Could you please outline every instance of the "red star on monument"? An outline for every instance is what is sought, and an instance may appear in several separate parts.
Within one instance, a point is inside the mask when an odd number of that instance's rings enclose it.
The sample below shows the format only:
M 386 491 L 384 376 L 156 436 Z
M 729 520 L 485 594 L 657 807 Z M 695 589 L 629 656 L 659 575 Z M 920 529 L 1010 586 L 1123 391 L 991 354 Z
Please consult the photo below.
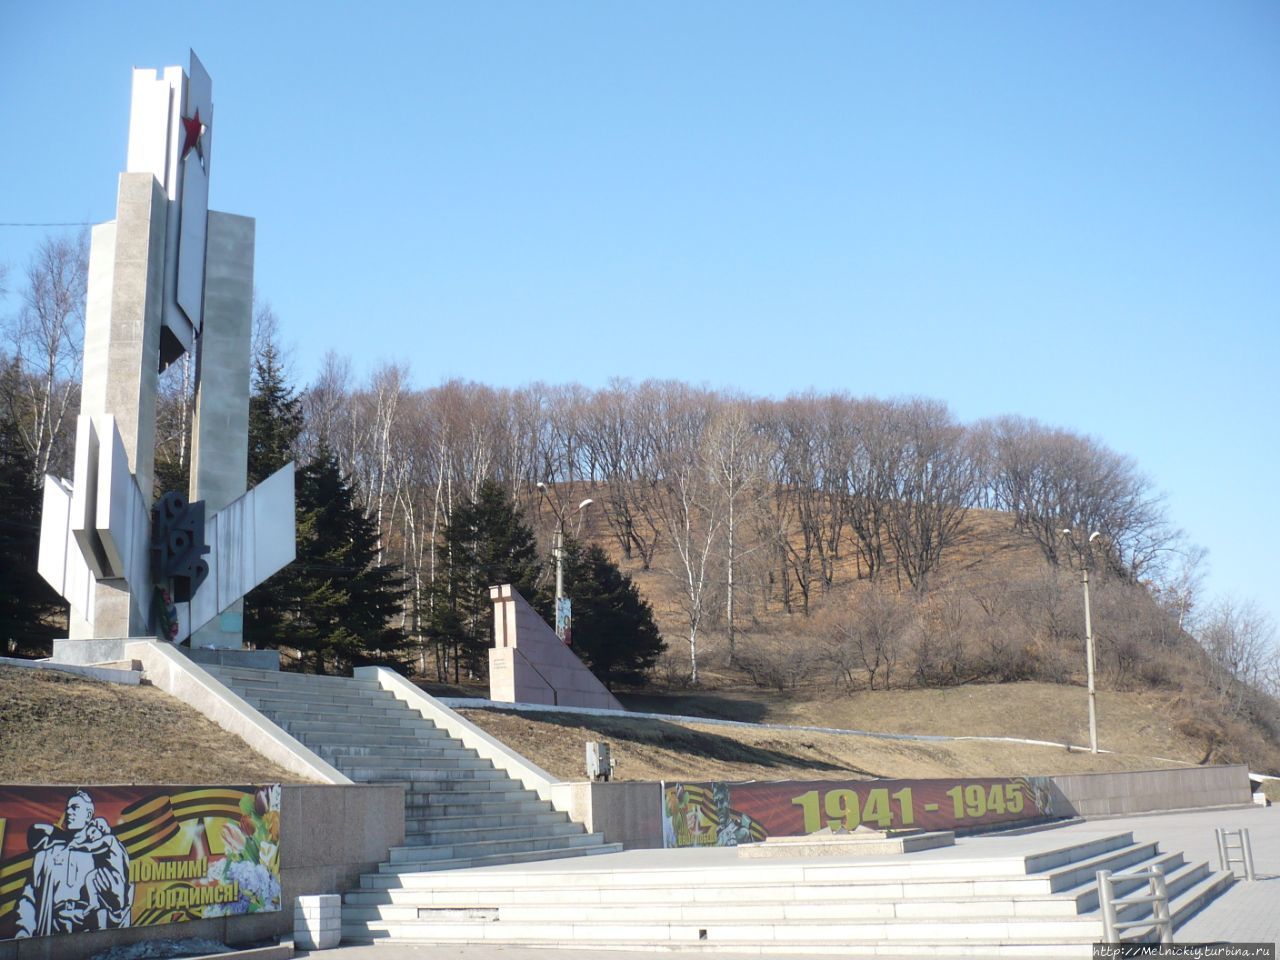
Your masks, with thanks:
M 181 118 L 185 133 L 181 159 L 185 160 L 189 151 L 194 147 L 203 166 L 203 152 L 201 141 L 204 130 L 204 125 L 200 118 L 199 110 L 197 109 L 193 118 Z

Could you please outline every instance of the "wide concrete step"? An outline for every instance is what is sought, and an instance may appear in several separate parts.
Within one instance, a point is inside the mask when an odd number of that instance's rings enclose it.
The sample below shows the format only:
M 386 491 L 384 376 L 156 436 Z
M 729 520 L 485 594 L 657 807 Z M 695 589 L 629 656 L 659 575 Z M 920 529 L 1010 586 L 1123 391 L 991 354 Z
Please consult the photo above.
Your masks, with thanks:
M 458 818 L 491 817 L 521 817 L 552 812 L 549 803 L 534 796 L 524 796 L 517 799 L 508 799 L 508 795 L 500 793 L 453 793 L 426 794 L 427 802 L 406 809 L 406 823 L 437 822 Z
M 362 699 L 352 703 L 335 703 L 298 700 L 292 701 L 246 696 L 245 700 L 261 712 L 290 718 L 309 717 L 318 720 L 347 720 L 355 718 L 383 722 L 390 720 L 415 719 L 421 721 L 420 715 L 392 702 L 388 703 L 372 696 L 368 699 Z
M 738 919 L 630 923 L 612 919 L 570 922 L 532 918 L 520 921 L 464 916 L 460 910 L 436 919 L 374 920 L 347 922 L 344 909 L 343 935 L 354 938 L 382 931 L 398 940 L 427 939 L 440 943 L 475 942 L 521 944 L 591 941 L 627 942 L 636 946 L 671 947 L 693 942 L 752 948 L 761 943 L 785 943 L 796 947 L 865 944 L 869 942 L 966 943 L 976 945 L 1033 940 L 1081 944 L 1097 943 L 1103 933 L 1100 918 L 1047 919 L 1042 917 L 994 919 L 989 918 L 828 920 L 806 918 L 793 921 L 749 922 Z
M 486 801 L 540 800 L 536 792 L 525 788 L 521 783 L 508 777 L 502 771 L 490 770 L 451 770 L 429 771 L 423 777 L 411 779 L 403 778 L 379 778 L 377 782 L 401 784 L 405 790 L 406 816 L 430 815 L 432 811 L 419 809 L 439 802 L 443 793 L 455 794 L 448 801 L 457 802 L 457 793 L 475 793 Z
M 1132 846 L 1134 842 L 1132 832 L 1120 832 L 1085 840 L 1064 842 L 1020 858 L 1024 866 L 1022 872 L 1031 873 L 1051 871 L 1055 868 L 1077 863 L 1088 858 L 1099 856 L 1107 852 Z
M 323 733 L 305 732 L 301 736 L 313 738 L 317 746 L 329 745 L 334 747 L 347 746 L 376 753 L 382 745 L 391 748 L 412 748 L 419 745 L 430 748 L 465 749 L 460 741 L 433 727 L 416 731 L 406 730 L 376 736 L 356 730 Z
M 405 845 L 391 848 L 389 861 L 379 865 L 380 872 L 402 872 L 415 869 L 417 865 L 431 863 L 439 860 L 484 857 L 497 854 L 519 853 L 541 850 L 564 849 L 599 846 L 603 842 L 600 834 L 588 834 L 580 830 L 573 833 L 540 835 L 536 833 L 501 839 L 494 838 L 452 843 L 437 843 L 429 845 Z
M 928 957 L 961 957 L 988 960 L 1055 960 L 1059 958 L 1088 958 L 1092 956 L 1091 944 L 1065 943 L 1050 939 L 1028 938 L 1017 944 L 992 944 L 909 940 L 836 943 L 832 944 L 812 943 L 795 944 L 785 941 L 760 942 L 749 946 L 704 940 L 665 942 L 652 948 L 657 952 L 677 950 L 682 954 L 705 954 L 710 957 L 727 952 L 790 958 L 814 956 L 923 958 Z M 343 926 L 342 933 L 343 943 L 402 943 L 407 946 L 437 943 L 429 931 L 396 929 L 396 934 L 383 930 L 370 930 L 361 926 Z M 585 930 L 572 940 L 572 950 L 583 957 L 606 956 L 618 951 L 632 951 L 646 947 L 633 941 L 608 939 L 592 940 Z M 477 935 L 475 939 L 456 938 L 449 941 L 452 946 L 477 945 L 495 946 L 503 942 L 500 931 L 494 930 L 491 939 Z M 528 946 L 546 946 L 546 941 L 528 942 Z
M 504 901 L 446 896 L 426 900 L 421 889 L 352 890 L 345 902 L 363 908 L 382 907 L 381 919 L 413 918 L 418 911 L 437 919 L 450 910 L 498 911 L 501 920 L 557 920 L 567 922 L 584 918 L 605 916 L 630 922 L 714 922 L 718 920 L 761 921 L 916 919 L 953 918 L 1078 918 L 1072 898 L 1056 896 L 1015 899 L 1008 897 L 948 899 L 940 897 L 808 900 L 800 896 L 789 899 L 741 900 L 692 899 L 688 896 L 643 902 L 582 903 L 546 897 L 520 897 Z
M 948 897 L 944 885 L 916 884 L 907 896 L 898 896 L 893 886 L 877 891 L 848 887 L 831 887 L 818 890 L 802 885 L 761 885 L 751 889 L 693 886 L 634 888 L 576 892 L 569 898 L 562 889 L 529 889 L 470 891 L 454 887 L 354 892 L 347 902 L 366 907 L 385 906 L 382 919 L 413 919 L 413 911 L 436 909 L 499 911 L 503 920 L 539 919 L 569 921 L 606 913 L 609 918 L 635 922 L 665 923 L 674 921 L 761 920 L 887 919 L 1077 917 L 1082 915 L 1074 895 L 963 897 L 954 888 Z M 1171 904 L 1189 910 L 1194 897 L 1211 894 L 1215 888 L 1198 882 L 1205 873 L 1190 865 L 1170 881 Z M 1137 919 L 1150 913 L 1148 905 L 1120 909 L 1123 919 Z M 868 897 L 869 891 L 887 895 Z
M 296 698 L 284 698 L 251 694 L 245 694 L 243 698 L 263 713 L 311 713 L 318 717 L 344 717 L 353 716 L 376 717 L 415 717 L 420 715 L 398 701 L 381 694 L 370 694 L 351 696 L 337 700 L 307 695 L 301 695 Z
M 361 875 L 360 886 L 366 889 L 385 889 L 402 886 L 416 877 L 429 877 L 436 873 L 479 867 L 494 866 L 581 857 L 589 857 L 620 852 L 621 844 L 602 844 L 595 846 L 579 847 L 504 854 L 481 857 L 434 861 L 424 865 L 416 871 L 403 873 L 382 872 Z
M 570 870 L 541 870 L 531 873 L 507 871 L 500 874 L 478 873 L 449 879 L 454 888 L 468 887 L 478 891 L 506 888 L 562 889 L 570 897 L 578 895 L 577 891 L 634 888 L 727 888 L 791 886 L 802 882 L 806 896 L 820 895 L 825 888 L 840 888 L 839 896 L 849 896 L 848 889 L 867 887 L 887 893 L 870 895 L 909 896 L 918 891 L 948 886 L 950 892 L 969 896 L 1042 895 L 1057 893 L 1050 886 L 1068 873 L 1064 867 L 1052 874 L 1025 874 L 1025 858 L 1003 856 L 987 858 L 903 858 L 827 863 L 736 863 L 693 869 L 682 867 L 615 870 L 606 864 Z M 1111 851 L 1111 862 L 1125 851 Z
M 406 823 L 405 846 L 443 845 L 491 840 L 501 840 L 581 835 L 584 831 L 583 825 L 565 820 L 546 822 L 525 822 L 503 827 L 459 827 L 429 828 L 419 831 L 411 831 Z
M 291 689 L 287 688 L 245 685 L 241 696 L 248 700 L 271 704 L 277 704 L 289 706 L 302 705 L 334 707 L 356 707 L 368 704 L 409 709 L 407 705 L 385 691 L 365 688 L 344 688 L 331 690 L 306 688 Z
M 502 830 L 510 828 L 526 828 L 549 824 L 567 824 L 571 822 L 564 812 L 550 809 L 549 805 L 540 810 L 502 815 L 468 816 L 439 816 L 429 815 L 405 818 L 406 835 L 418 835 L 438 831 L 461 830 Z
M 381 746 L 375 743 L 365 743 L 322 744 L 315 748 L 325 756 L 356 758 L 364 758 L 394 761 L 419 761 L 437 758 L 478 759 L 478 754 L 473 749 L 434 742 L 400 744 Z
M 1158 853 L 1158 842 L 1137 843 L 1111 850 L 1052 870 L 1046 875 L 1050 890 L 1056 892 L 1070 889 L 1096 880 L 1096 873 L 1101 870 L 1118 871 L 1152 859 Z
M 384 735 L 409 736 L 420 730 L 425 735 L 438 728 L 426 725 L 424 721 L 409 719 L 399 721 L 389 718 L 383 720 L 351 721 L 341 721 L 333 719 L 313 719 L 307 716 L 283 717 L 277 715 L 269 717 L 276 723 L 291 732 L 309 733 L 321 736 L 331 733 L 360 733 L 366 740 L 376 739 Z
M 512 780 L 500 771 L 492 770 L 466 770 L 454 769 L 422 770 L 420 776 L 414 777 L 377 775 L 366 777 L 353 775 L 361 772 L 353 768 L 348 774 L 361 782 L 400 785 L 406 790 L 406 812 L 413 808 L 432 804 L 432 795 L 444 793 L 475 793 L 487 796 L 504 795 L 504 799 L 515 799 L 536 798 L 536 793 L 525 790 L 521 784 Z M 514 797 L 509 795 L 523 793 L 528 797 Z M 415 816 L 420 811 L 414 810 Z
M 428 758 L 418 762 L 401 758 L 351 757 L 333 757 L 331 762 L 354 779 L 375 779 L 382 780 L 395 779 L 408 780 L 435 779 L 437 774 L 451 776 L 456 773 L 473 773 L 480 774 L 496 770 L 489 761 L 473 757 L 446 757 Z
M 1137 871 L 1147 870 L 1154 865 L 1159 865 L 1164 871 L 1171 898 L 1178 891 L 1174 888 L 1194 882 L 1200 878 L 1197 872 L 1204 869 L 1205 865 L 1187 864 L 1183 855 L 1179 852 L 1159 853 L 1147 860 L 1131 864 L 1113 873 L 1113 888 L 1119 896 L 1145 891 L 1148 884 L 1146 880 L 1131 879 L 1130 875 Z M 1098 886 L 1096 877 L 1070 890 L 1082 914 L 1098 908 L 1099 900 Z
M 1179 892 L 1175 898 L 1171 893 L 1170 911 L 1175 930 L 1228 889 L 1237 881 L 1233 871 L 1215 871 L 1204 863 L 1203 877 Z
M 344 763 L 355 763 L 365 767 L 421 767 L 425 765 L 437 765 L 441 769 L 494 769 L 492 760 L 481 759 L 473 750 L 436 750 L 429 748 L 421 748 L 397 751 L 393 754 L 373 753 L 369 750 L 361 749 L 355 754 L 351 750 L 326 746 L 324 755 L 340 760 Z
M 381 686 L 374 680 L 370 679 L 299 673 L 284 671 L 270 671 L 239 667 L 217 666 L 204 666 L 205 670 L 229 686 L 264 689 L 309 689 L 339 692 L 345 690 L 364 690 L 382 692 Z

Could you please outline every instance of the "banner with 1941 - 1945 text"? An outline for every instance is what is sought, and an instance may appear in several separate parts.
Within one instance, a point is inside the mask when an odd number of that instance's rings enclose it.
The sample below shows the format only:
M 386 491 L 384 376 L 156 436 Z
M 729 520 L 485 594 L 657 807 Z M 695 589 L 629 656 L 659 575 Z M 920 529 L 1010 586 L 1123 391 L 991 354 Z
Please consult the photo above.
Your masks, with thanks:
M 662 783 L 663 847 L 730 846 L 761 841 L 772 836 L 801 836 L 827 829 L 852 830 L 862 825 L 877 829 L 963 830 L 1054 817 L 1054 793 L 1045 777 L 903 780 Z

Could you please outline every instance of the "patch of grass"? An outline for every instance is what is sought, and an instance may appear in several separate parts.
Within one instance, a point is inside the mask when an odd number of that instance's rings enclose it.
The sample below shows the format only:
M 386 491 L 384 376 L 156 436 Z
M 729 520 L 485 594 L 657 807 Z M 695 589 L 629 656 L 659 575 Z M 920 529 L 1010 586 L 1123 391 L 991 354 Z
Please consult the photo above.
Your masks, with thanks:
M 254 752 L 251 746 L 182 702 L 152 687 L 104 683 L 57 671 L 0 666 L 0 784 L 116 784 L 133 783 L 180 784 L 306 782 Z

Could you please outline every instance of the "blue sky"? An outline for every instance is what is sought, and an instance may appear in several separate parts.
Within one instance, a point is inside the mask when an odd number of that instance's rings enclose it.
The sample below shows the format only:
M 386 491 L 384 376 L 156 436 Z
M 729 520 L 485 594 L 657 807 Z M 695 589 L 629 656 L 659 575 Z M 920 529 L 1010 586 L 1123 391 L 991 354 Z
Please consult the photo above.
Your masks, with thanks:
M 109 220 L 127 137 L 130 67 L 183 63 L 194 47 L 215 81 L 211 206 L 258 219 L 257 286 L 278 312 L 302 382 L 331 348 L 366 372 L 383 359 L 408 360 L 418 386 L 457 376 L 500 385 L 665 376 L 774 396 L 807 389 L 944 398 L 962 420 L 1013 412 L 1092 435 L 1133 457 L 1167 495 L 1172 518 L 1210 552 L 1212 591 L 1253 597 L 1280 617 L 1272 569 L 1280 517 L 1273 486 L 1280 464 L 1280 5 L 1272 2 L 708 3 L 74 3 L 49 0 L 0 8 L 0 222 Z M 0 260 L 19 272 L 43 230 L 0 227 Z

